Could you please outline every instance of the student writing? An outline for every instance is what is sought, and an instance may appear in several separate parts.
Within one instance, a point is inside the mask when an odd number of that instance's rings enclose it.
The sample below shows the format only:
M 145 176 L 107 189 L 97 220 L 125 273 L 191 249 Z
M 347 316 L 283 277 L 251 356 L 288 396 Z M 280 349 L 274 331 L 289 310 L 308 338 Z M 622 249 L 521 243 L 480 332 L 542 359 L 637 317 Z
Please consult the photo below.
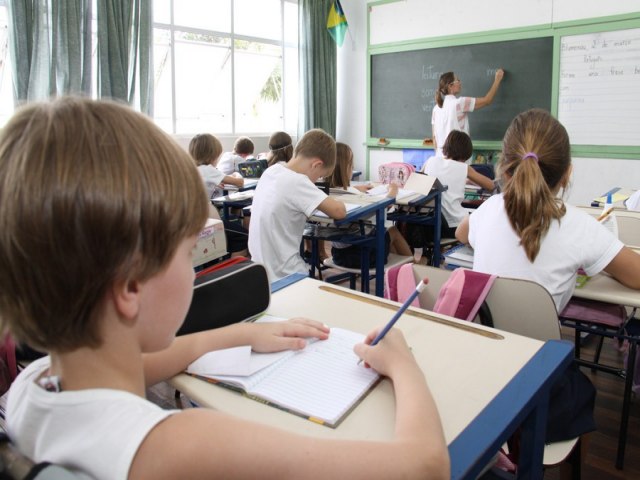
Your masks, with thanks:
M 438 87 L 435 93 L 436 104 L 433 109 L 431 122 L 433 141 L 436 148 L 436 154 L 443 155 L 442 149 L 445 140 L 451 130 L 461 130 L 470 135 L 468 113 L 486 107 L 492 103 L 505 73 L 502 69 L 497 69 L 495 75 L 494 80 L 486 95 L 478 98 L 470 97 L 457 97 L 462 89 L 462 81 L 452 72 L 446 72 L 440 76 Z
M 242 187 L 244 184 L 244 179 L 239 175 L 229 175 L 225 174 L 215 166 L 217 164 L 222 152 L 222 145 L 218 138 L 210 134 L 200 134 L 193 137 L 189 144 L 189 152 L 197 164 L 199 172 L 204 182 L 209 198 L 213 198 L 222 194 L 221 184 L 227 184 Z
M 145 387 L 175 375 L 208 350 L 248 344 L 257 352 L 304 348 L 304 337 L 326 338 L 330 331 L 322 323 L 301 319 L 284 323 L 242 324 L 174 338 L 188 308 L 193 290 L 192 252 L 208 211 L 205 189 L 191 158 L 149 119 L 123 105 L 110 102 L 63 98 L 50 103 L 29 105 L 18 110 L 0 134 L 0 317 L 2 330 L 8 329 L 16 338 L 50 354 L 30 364 L 15 381 L 10 390 L 7 409 L 8 430 L 21 452 L 34 460 L 58 463 L 96 479 L 175 478 L 449 478 L 448 455 L 437 411 L 423 375 L 399 331 L 393 330 L 375 347 L 369 345 L 378 332 L 376 328 L 354 352 L 375 370 L 390 377 L 396 400 L 395 436 L 390 441 L 338 441 L 297 435 L 207 409 L 164 410 L 144 399 Z
M 465 187 L 468 180 L 489 191 L 494 191 L 494 184 L 492 180 L 476 171 L 464 162 L 471 157 L 473 150 L 471 139 L 466 133 L 458 130 L 452 130 L 446 138 L 443 148 L 443 156 L 436 155 L 428 160 L 424 167 L 424 173 L 438 178 L 443 185 L 447 185 L 447 190 L 442 193 L 442 212 L 446 225 L 443 221 L 442 238 L 454 238 L 455 230 L 462 220 L 467 217 L 467 212 L 462 205 L 465 194 Z
M 350 193 L 361 193 L 370 189 L 372 185 L 365 185 L 351 186 L 351 179 L 353 172 L 353 152 L 349 146 L 340 142 L 336 142 L 336 166 L 332 173 L 325 178 L 331 188 L 341 188 Z M 361 264 L 361 246 L 337 242 L 332 242 L 332 253 L 333 261 L 338 265 L 349 268 L 359 268 Z M 389 252 L 411 257 L 413 253 L 407 242 L 396 227 L 391 224 L 385 231 L 385 264 Z M 373 246 L 369 251 L 369 263 L 372 267 L 375 263 L 377 250 Z M 397 195 L 398 187 L 395 183 L 389 186 L 388 196 L 393 199 Z
M 503 153 L 497 170 L 504 183 L 503 193 L 486 200 L 473 214 L 462 222 L 456 232 L 456 238 L 474 247 L 474 270 L 504 276 L 528 279 L 543 285 L 553 297 L 559 312 L 563 310 L 573 293 L 578 269 L 582 268 L 590 276 L 604 270 L 622 283 L 632 288 L 640 289 L 640 256 L 627 248 L 602 225 L 589 215 L 570 205 L 564 203 L 558 195 L 568 185 L 571 173 L 570 142 L 565 128 L 546 111 L 533 109 L 518 115 L 509 126 L 503 141 Z
M 283 131 L 273 132 L 268 142 L 269 150 L 266 157 L 268 162 L 268 167 L 278 163 L 285 164 L 293 157 L 293 150 L 292 140 L 289 134 Z
M 247 137 L 243 136 L 237 138 L 234 144 L 233 151 L 224 153 L 221 157 L 218 163 L 218 169 L 226 175 L 230 175 L 235 172 L 239 172 L 238 164 L 243 162 L 252 158 L 255 147 L 253 141 Z
M 293 273 L 306 273 L 307 269 L 299 251 L 305 224 L 308 218 L 317 209 L 323 212 L 331 218 L 340 219 L 346 217 L 346 209 L 344 203 L 329 197 L 313 183 L 333 172 L 336 160 L 336 146 L 332 137 L 320 129 L 315 129 L 307 132 L 296 144 L 293 157 L 286 165 L 278 164 L 269 167 L 262 176 L 254 194 L 249 232 L 249 251 L 253 260 L 264 264 L 271 282 Z

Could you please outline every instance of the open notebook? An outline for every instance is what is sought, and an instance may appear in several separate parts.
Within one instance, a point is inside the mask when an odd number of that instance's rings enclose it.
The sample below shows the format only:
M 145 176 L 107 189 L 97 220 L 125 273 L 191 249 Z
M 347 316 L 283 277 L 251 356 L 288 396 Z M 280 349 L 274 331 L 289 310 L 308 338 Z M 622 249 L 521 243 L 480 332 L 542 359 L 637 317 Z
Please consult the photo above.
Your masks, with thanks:
M 199 360 L 190 365 L 186 372 L 216 384 L 241 392 L 251 398 L 327 426 L 335 428 L 373 387 L 378 381 L 380 377 L 376 372 L 358 364 L 358 358 L 353 352 L 353 345 L 364 340 L 364 335 L 344 329 L 332 328 L 328 339 L 321 341 L 311 341 L 304 350 L 281 352 L 277 354 L 263 354 L 250 352 L 249 364 L 244 367 L 246 375 L 220 375 L 206 373 L 207 367 Z M 219 370 L 220 365 L 214 365 L 212 360 L 211 371 Z

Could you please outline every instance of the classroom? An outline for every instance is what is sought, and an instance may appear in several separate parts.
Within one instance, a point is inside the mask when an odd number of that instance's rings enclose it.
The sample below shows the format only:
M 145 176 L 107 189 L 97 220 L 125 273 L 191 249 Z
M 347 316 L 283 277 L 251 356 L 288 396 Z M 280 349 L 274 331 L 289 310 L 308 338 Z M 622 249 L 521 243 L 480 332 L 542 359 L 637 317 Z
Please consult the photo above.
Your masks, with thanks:
M 315 232 L 300 243 L 300 254 L 310 249 L 310 271 L 273 280 L 272 270 L 232 259 L 221 241 L 223 221 L 262 212 L 251 204 L 261 184 L 221 189 L 208 196 L 220 214 L 201 231 L 196 248 L 213 238 L 214 251 L 206 244 L 206 272 L 199 259 L 188 320 L 169 349 L 160 351 L 158 358 L 182 361 L 199 351 L 182 369 L 159 368 L 151 350 L 152 378 L 168 380 L 132 389 L 166 411 L 179 408 L 188 416 L 201 409 L 244 419 L 238 427 L 249 436 L 251 425 L 258 425 L 254 439 L 230 434 L 227 452 L 244 441 L 248 446 L 244 454 L 230 453 L 222 472 L 231 475 L 260 445 L 269 447 L 245 473 L 284 478 L 283 470 L 321 479 L 320 470 L 298 470 L 304 457 L 317 467 L 319 459 L 301 456 L 289 464 L 275 444 L 281 440 L 292 452 L 312 451 L 310 446 L 335 456 L 330 472 L 342 472 L 346 479 L 357 463 L 347 457 L 376 460 L 378 478 L 402 463 L 400 455 L 385 466 L 380 454 L 387 447 L 401 453 L 400 437 L 411 452 L 421 442 L 430 445 L 428 459 L 408 466 L 449 478 L 638 478 L 640 476 L 640 412 L 636 392 L 640 388 L 640 332 L 582 322 L 581 311 L 559 323 L 567 301 L 526 279 L 519 283 L 500 274 L 477 281 L 488 282 L 473 307 L 461 314 L 464 300 L 442 307 L 450 274 L 446 250 L 457 239 L 440 235 L 444 187 L 435 178 L 401 203 L 401 190 L 371 202 L 363 197 L 352 201 L 331 191 L 330 200 L 347 205 L 331 224 L 331 216 L 319 207 L 310 216 L 314 227 L 342 229 L 375 225 L 363 251 L 374 249 L 370 260 L 351 270 L 334 265 L 324 270 Z M 381 181 L 385 165 L 414 163 L 420 167 L 434 155 L 431 115 L 439 75 L 455 69 L 455 84 L 464 84 L 463 96 L 482 97 L 504 68 L 504 79 L 483 111 L 469 114 L 473 151 L 469 162 L 496 164 L 503 152 L 502 138 L 513 117 L 530 108 L 546 109 L 566 127 L 571 149 L 571 169 L 562 172 L 563 201 L 601 220 L 616 215 L 616 248 L 640 254 L 640 215 L 618 202 L 603 209 L 607 192 L 630 193 L 640 189 L 640 0 L 461 0 L 452 4 L 430 0 L 131 0 L 122 4 L 153 16 L 147 31 L 136 31 L 140 44 L 154 53 L 130 50 L 136 58 L 129 60 L 129 80 L 118 96 L 116 74 L 89 88 L 92 97 L 126 96 L 128 103 L 151 117 L 149 135 L 141 143 L 164 131 L 195 159 L 191 142 L 202 134 L 214 134 L 226 154 L 235 153 L 238 138 L 250 137 L 256 158 L 268 158 L 276 130 L 288 133 L 293 147 L 313 128 L 324 128 L 337 141 L 351 147 L 354 176 L 363 183 Z M 23 67 L 14 57 L 9 37 L 12 8 L 20 11 L 17 2 L 0 0 L 0 137 L 14 110 L 14 94 L 43 101 L 50 92 L 59 95 L 81 78 L 90 82 L 113 47 L 103 38 L 94 39 L 94 57 L 75 78 L 58 63 L 40 64 L 33 79 L 13 91 L 12 78 Z M 573 367 L 593 388 L 596 430 L 546 441 L 549 398 Z M 635 327 L 640 317 L 637 276 L 620 266 L 620 253 L 612 253 L 590 278 L 583 270 L 577 277 L 588 286 L 572 297 L 606 306 Z M 413 223 L 430 204 L 434 215 L 427 224 L 437 232 L 423 258 L 398 259 L 398 282 L 411 283 L 410 292 L 394 296 L 384 263 L 385 222 Z M 328 65 L 318 52 L 304 70 L 299 55 L 307 38 L 317 28 L 326 33 L 328 26 L 310 28 L 308 10 L 317 19 L 339 4 L 347 23 Z M 384 355 L 369 357 L 388 375 L 382 375 L 360 364 L 387 332 L 372 335 L 371 328 L 398 323 L 383 345 Z M 214 309 L 227 320 L 216 324 L 234 333 L 208 336 L 192 319 Z M 159 270 L 167 298 L 150 297 L 173 312 L 173 293 L 166 282 L 183 280 L 172 259 L 166 275 Z M 309 358 L 291 351 L 276 358 L 278 348 L 298 350 L 299 345 L 275 346 L 275 337 L 317 337 L 323 341 L 302 341 Z M 36 381 L 47 393 L 63 391 L 51 360 L 45 376 Z M 238 308 L 230 303 L 211 305 L 211 298 L 229 299 L 240 290 L 261 292 Z M 472 219 L 454 236 L 480 251 Z M 105 14 L 106 0 L 88 0 L 79 9 L 85 15 Z M 249 315 L 256 328 L 271 335 L 269 342 L 237 326 Z M 7 436 L 0 438 L 0 458 L 20 454 Z M 134 459 L 119 459 L 117 478 L 131 477 Z M 162 166 L 182 181 L 182 172 L 162 150 Z M 256 357 L 273 355 L 253 384 Z M 153 457 L 141 431 L 135 431 L 145 461 Z M 229 262 L 234 282 L 215 272 L 221 262 Z M 305 316 L 313 320 L 303 326 L 277 320 Z M 289 385 L 303 385 L 303 400 L 290 395 Z M 72 479 L 90 460 L 68 465 Z M 136 339 L 161 341 L 142 327 Z M 304 172 L 313 182 L 324 180 L 311 166 Z M 186 231 L 193 211 L 174 223 Z M 108 459 L 100 459 L 103 478 L 109 478 Z M 206 359 L 205 342 L 221 353 Z M 55 70 L 57 81 L 36 83 Z M 193 419 L 189 432 L 205 438 Z M 9 188 L 0 182 L 0 198 L 7 198 Z M 200 425 L 216 429 L 213 415 Z M 519 156 L 540 163 L 534 151 Z M 597 371 L 587 359 L 609 365 Z M 139 349 L 134 370 L 145 363 Z M 75 353 L 60 349 L 66 363 Z M 3 430 L 6 395 L 0 403 Z M 275 386 L 259 384 L 270 374 Z M 123 424 L 112 436 L 129 434 Z M 212 361 L 225 367 L 210 373 Z M 249 238 L 255 225 L 240 230 Z M 370 346 L 357 350 L 365 335 Z M 608 237 L 594 238 L 593 244 L 604 244 Z M 392 353 L 403 361 L 392 367 Z M 179 202 L 172 193 L 162 202 Z M 8 478 L 25 478 L 11 469 Z M 326 74 L 330 83 L 315 82 Z M 132 334 L 123 326 L 118 335 Z

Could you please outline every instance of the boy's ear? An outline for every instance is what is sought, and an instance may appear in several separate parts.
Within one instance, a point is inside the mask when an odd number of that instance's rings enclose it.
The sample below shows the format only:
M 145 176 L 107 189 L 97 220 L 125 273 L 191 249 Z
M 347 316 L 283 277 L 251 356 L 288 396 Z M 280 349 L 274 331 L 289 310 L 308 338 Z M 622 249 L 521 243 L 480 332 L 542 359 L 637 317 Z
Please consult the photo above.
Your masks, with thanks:
M 112 289 L 114 308 L 122 319 L 127 320 L 134 320 L 138 315 L 140 304 L 140 284 L 138 281 L 130 279 L 126 279 L 121 281 L 116 281 Z
M 311 159 L 311 165 L 312 169 L 324 169 L 325 165 L 324 166 L 324 161 L 317 157 L 315 157 Z

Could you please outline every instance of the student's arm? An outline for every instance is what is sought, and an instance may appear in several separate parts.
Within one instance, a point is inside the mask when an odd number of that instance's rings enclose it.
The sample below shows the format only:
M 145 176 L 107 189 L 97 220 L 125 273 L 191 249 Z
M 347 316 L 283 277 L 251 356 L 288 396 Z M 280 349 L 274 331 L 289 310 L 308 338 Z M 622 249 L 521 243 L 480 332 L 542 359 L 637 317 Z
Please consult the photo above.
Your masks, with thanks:
M 244 185 L 244 178 L 231 175 L 226 175 L 223 179 L 223 183 L 226 184 L 233 185 L 237 187 L 243 187 Z
M 481 174 L 475 170 L 470 166 L 468 166 L 467 178 L 477 185 L 488 191 L 494 191 L 495 187 L 493 180 Z
M 327 215 L 331 218 L 339 220 L 346 216 L 346 207 L 344 203 L 333 198 L 327 197 L 318 205 L 317 209 L 321 211 Z
M 626 247 L 623 247 L 610 263 L 603 269 L 621 283 L 627 287 L 640 290 L 640 256 L 632 250 Z
M 487 93 L 484 97 L 476 98 L 474 110 L 477 110 L 486 106 L 490 105 L 493 101 L 504 75 L 503 69 L 498 69 L 495 74 L 494 82 Z
M 469 218 L 467 215 L 461 222 L 456 229 L 455 236 L 457 240 L 465 244 L 469 243 L 468 235 L 469 233 Z
M 373 187 L 371 184 L 364 184 L 360 185 L 355 185 L 354 188 L 355 188 L 361 192 L 365 193 Z
M 129 478 L 210 478 L 214 475 L 220 478 L 309 479 L 343 478 L 369 480 L 396 478 L 411 479 L 448 479 L 450 475 L 449 458 L 439 415 L 423 374 L 413 357 L 401 333 L 392 329 L 382 342 L 374 347 L 362 344 L 356 346 L 356 353 L 370 366 L 390 378 L 395 397 L 395 430 L 393 439 L 386 441 L 338 440 L 299 435 L 263 425 L 246 421 L 205 408 L 189 409 L 171 416 L 156 426 L 146 437 L 133 460 Z M 373 332 L 366 338 L 369 343 L 377 332 Z M 172 439 L 186 440 L 177 442 Z
M 167 379 L 185 370 L 189 364 L 207 352 L 244 345 L 251 345 L 254 351 L 269 352 L 288 350 L 298 350 L 304 348 L 306 344 L 305 338 L 314 337 L 321 339 L 328 338 L 329 328 L 319 322 L 307 319 L 300 318 L 284 322 L 249 323 L 244 322 L 202 332 L 177 337 L 169 347 L 165 350 L 144 355 L 144 367 L 146 384 L 150 386 Z

